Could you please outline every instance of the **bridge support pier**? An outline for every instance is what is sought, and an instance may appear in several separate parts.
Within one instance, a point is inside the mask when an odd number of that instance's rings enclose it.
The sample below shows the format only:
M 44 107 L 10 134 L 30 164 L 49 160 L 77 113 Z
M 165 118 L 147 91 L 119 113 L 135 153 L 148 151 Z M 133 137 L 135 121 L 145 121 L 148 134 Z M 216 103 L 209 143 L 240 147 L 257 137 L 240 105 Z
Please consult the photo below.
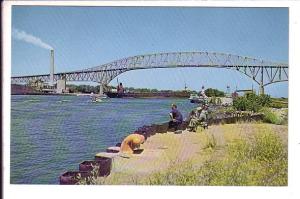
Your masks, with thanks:
M 99 90 L 99 94 L 100 96 L 104 95 L 104 92 L 103 85 L 104 84 L 100 83 Z
M 259 93 L 261 95 L 265 94 L 264 93 L 264 87 L 261 83 Z
M 260 68 L 261 72 L 261 76 L 260 87 L 259 93 L 260 95 L 264 95 L 264 86 L 263 73 L 263 67 Z

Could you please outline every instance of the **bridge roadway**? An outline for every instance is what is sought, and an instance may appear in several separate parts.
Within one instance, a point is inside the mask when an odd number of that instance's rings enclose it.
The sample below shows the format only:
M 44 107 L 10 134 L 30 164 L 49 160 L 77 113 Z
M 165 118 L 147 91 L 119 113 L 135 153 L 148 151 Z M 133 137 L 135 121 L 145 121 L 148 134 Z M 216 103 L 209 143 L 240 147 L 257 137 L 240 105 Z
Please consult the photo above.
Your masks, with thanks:
M 54 81 L 62 80 L 69 81 L 91 81 L 100 83 L 101 86 L 106 85 L 116 77 L 122 73 L 133 70 L 147 69 L 164 68 L 189 67 L 201 67 L 224 68 L 235 70 L 247 76 L 260 85 L 260 93 L 264 93 L 264 87 L 271 84 L 278 82 L 288 81 L 288 65 L 284 63 L 276 63 L 268 61 L 236 55 L 220 53 L 200 52 L 172 52 L 170 53 L 160 53 L 144 55 L 138 55 L 117 60 L 109 63 L 86 69 L 74 71 L 59 73 L 54 74 Z M 50 82 L 50 74 L 43 74 L 45 75 L 15 76 L 11 78 L 11 84 L 26 83 L 39 80 L 45 82 Z

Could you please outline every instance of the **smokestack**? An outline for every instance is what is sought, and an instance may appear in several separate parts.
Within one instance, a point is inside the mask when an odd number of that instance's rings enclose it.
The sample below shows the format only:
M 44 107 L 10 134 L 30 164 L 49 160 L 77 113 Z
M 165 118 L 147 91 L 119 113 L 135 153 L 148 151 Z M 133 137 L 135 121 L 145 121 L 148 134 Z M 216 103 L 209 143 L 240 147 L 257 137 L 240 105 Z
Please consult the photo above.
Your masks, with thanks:
M 50 85 L 52 86 L 54 83 L 54 51 L 52 48 L 50 51 Z

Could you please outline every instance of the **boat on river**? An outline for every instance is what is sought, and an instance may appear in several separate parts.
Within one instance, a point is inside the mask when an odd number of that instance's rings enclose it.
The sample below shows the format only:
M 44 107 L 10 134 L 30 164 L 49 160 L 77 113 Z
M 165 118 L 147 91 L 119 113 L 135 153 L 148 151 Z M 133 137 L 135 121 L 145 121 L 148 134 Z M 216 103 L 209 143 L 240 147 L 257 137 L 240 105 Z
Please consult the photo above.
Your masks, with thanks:
M 189 98 L 190 102 L 193 103 L 203 104 L 207 103 L 207 98 L 203 97 L 204 96 L 199 96 L 196 94 L 191 94 Z
M 92 101 L 93 103 L 102 102 L 103 100 L 99 98 L 95 98 L 97 99 L 92 99 Z
M 107 95 L 103 94 L 105 95 L 96 95 L 92 93 L 90 95 L 92 103 L 93 102 L 102 102 L 104 98 L 105 99 L 108 98 Z
M 126 93 L 124 96 L 124 93 L 112 92 L 107 92 L 105 93 L 107 97 L 112 98 L 119 98 L 126 97 Z

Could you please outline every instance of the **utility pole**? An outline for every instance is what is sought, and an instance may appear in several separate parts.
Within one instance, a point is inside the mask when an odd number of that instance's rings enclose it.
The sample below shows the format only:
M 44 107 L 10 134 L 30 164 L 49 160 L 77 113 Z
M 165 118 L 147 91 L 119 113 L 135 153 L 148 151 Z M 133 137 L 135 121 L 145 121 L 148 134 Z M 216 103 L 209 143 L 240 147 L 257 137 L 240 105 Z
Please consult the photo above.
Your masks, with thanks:
M 187 90 L 186 81 L 185 83 L 184 90 L 186 91 Z

